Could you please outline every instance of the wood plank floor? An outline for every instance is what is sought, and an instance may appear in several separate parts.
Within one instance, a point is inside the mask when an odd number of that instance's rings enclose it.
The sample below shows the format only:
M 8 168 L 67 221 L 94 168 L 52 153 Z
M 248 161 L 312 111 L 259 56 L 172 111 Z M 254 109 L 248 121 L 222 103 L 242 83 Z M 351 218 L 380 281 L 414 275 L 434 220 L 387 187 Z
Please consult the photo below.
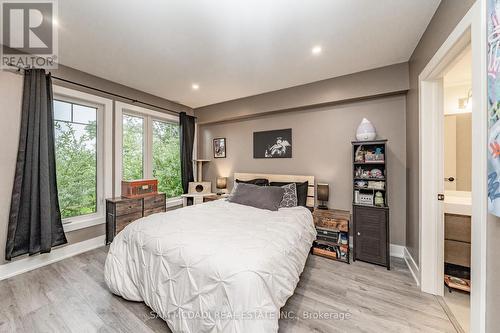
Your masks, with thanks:
M 310 255 L 295 294 L 289 300 L 283 310 L 294 318 L 280 320 L 280 333 L 319 332 L 456 332 L 435 297 L 419 292 L 402 259 L 393 258 L 392 270 L 360 262 L 349 265 Z M 103 278 L 103 269 L 108 247 L 103 247 L 0 282 L 0 332 L 170 332 L 165 322 L 158 318 L 144 303 L 130 302 L 109 293 Z M 320 318 L 320 314 L 330 316 L 330 319 Z

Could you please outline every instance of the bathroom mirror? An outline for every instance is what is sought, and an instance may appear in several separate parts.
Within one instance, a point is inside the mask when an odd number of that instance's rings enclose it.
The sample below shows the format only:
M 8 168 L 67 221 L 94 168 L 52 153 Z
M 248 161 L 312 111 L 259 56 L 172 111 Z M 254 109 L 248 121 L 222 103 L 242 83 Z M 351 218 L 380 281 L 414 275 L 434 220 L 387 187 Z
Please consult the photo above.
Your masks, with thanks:
M 460 114 L 453 114 L 445 115 L 445 145 L 444 149 L 445 155 L 444 171 L 445 181 L 445 190 L 454 191 L 471 191 L 471 178 L 472 156 L 472 113 L 462 113 Z

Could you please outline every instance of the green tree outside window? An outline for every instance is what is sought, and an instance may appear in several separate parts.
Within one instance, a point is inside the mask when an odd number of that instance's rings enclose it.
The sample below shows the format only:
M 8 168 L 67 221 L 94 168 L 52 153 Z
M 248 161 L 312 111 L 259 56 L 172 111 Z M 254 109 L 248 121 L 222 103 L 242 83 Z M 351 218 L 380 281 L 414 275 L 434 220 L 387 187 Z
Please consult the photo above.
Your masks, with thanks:
M 56 117 L 54 122 L 55 138 L 56 171 L 59 201 L 62 218 L 66 218 L 95 213 L 97 208 L 97 136 L 96 109 L 80 107 L 80 112 L 85 112 L 87 117 L 87 123 L 80 123 L 72 122 L 72 110 L 73 104 L 57 101 L 59 106 L 65 107 L 68 114 L 67 120 L 58 120 L 58 114 L 55 112 Z M 56 106 L 56 111 L 60 110 Z
M 177 124 L 153 120 L 152 124 L 153 136 L 153 174 L 154 178 L 158 179 L 159 192 L 166 192 L 167 198 L 178 197 L 183 193 L 181 182 L 180 167 L 180 150 L 179 125 Z

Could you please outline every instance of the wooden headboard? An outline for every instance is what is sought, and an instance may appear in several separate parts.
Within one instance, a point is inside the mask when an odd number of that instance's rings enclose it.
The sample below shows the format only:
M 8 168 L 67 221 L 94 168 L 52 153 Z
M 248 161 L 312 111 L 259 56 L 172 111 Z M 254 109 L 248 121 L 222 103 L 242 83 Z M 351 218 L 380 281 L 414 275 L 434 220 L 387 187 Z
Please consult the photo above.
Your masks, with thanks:
M 315 200 L 315 177 L 313 176 L 292 175 L 270 174 L 244 173 L 234 173 L 234 180 L 238 179 L 241 180 L 246 181 L 258 178 L 262 178 L 267 179 L 271 182 L 303 182 L 308 181 L 308 192 L 306 205 L 310 208 L 314 208 Z

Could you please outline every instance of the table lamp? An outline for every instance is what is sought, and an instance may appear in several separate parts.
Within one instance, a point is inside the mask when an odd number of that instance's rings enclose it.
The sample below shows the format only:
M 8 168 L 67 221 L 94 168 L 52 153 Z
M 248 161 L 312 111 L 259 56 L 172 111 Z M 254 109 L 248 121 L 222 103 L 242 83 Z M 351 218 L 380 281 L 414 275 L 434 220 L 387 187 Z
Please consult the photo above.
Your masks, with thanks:
M 227 177 L 218 177 L 216 181 L 216 188 L 221 191 L 218 191 L 217 194 L 219 195 L 226 194 L 227 192 Z
M 317 184 L 317 198 L 321 203 L 322 204 L 318 205 L 318 209 L 328 209 L 327 205 L 325 204 L 328 202 L 329 198 L 329 185 L 327 184 Z

